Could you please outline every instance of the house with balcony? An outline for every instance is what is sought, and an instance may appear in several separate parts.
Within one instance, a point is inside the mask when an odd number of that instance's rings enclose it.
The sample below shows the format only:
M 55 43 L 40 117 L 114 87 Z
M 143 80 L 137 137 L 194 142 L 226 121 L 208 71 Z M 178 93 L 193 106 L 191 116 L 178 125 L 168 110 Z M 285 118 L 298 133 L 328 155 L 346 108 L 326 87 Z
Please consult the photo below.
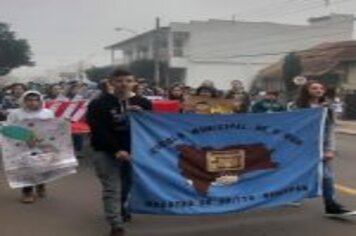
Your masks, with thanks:
M 270 22 L 254 22 L 221 20 L 197 21 L 192 21 L 188 23 L 176 22 L 171 23 L 167 26 L 156 30 L 152 30 L 106 47 L 112 54 L 113 63 L 116 61 L 115 55 L 118 50 L 122 52 L 124 64 L 128 65 L 139 60 L 153 60 L 158 57 L 160 62 L 164 63 L 168 66 L 163 78 L 169 83 L 184 83 L 190 86 L 197 87 L 205 80 L 213 80 L 219 89 L 229 89 L 230 81 L 238 79 L 242 81 L 246 87 L 250 86 L 258 71 L 273 63 L 290 52 L 303 50 L 325 42 L 334 42 L 351 40 L 353 36 L 355 16 L 351 15 L 330 14 L 332 15 L 308 19 L 308 24 L 300 25 L 283 24 Z

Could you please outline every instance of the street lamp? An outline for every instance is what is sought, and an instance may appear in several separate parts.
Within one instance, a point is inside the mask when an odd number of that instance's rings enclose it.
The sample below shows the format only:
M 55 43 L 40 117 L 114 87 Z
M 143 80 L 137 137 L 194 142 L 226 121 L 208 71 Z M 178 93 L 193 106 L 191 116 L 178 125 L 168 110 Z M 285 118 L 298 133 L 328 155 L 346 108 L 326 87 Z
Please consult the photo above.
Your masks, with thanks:
M 132 29 L 124 27 L 118 27 L 114 29 L 114 30 L 118 32 L 125 31 L 131 33 L 135 35 L 138 35 L 138 32 Z

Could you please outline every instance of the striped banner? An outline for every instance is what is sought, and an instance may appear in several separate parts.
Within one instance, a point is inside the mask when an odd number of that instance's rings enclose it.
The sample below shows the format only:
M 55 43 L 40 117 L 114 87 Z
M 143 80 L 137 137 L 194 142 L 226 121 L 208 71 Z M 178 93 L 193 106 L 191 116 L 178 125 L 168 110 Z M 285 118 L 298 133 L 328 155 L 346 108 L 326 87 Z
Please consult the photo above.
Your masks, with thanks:
M 85 115 L 89 101 L 85 100 L 81 101 L 50 101 L 45 103 L 45 107 L 53 111 L 54 112 L 56 117 L 59 118 L 64 118 L 70 120 L 72 123 L 72 133 L 76 134 L 80 134 L 89 133 L 90 131 L 89 127 L 86 122 L 85 119 Z
M 89 133 L 90 131 L 89 127 L 86 123 L 85 118 L 86 111 L 90 101 L 86 100 L 80 101 L 49 101 L 45 103 L 45 107 L 53 111 L 57 118 L 64 118 L 70 120 L 72 123 L 72 132 L 76 134 Z M 177 101 L 160 100 L 152 101 L 153 111 L 160 113 L 179 113 L 181 108 L 181 104 Z
M 65 118 L 70 120 L 73 122 L 84 121 L 85 114 L 89 103 L 89 101 L 82 100 L 84 101 L 76 101 L 72 102 L 64 101 L 52 101 L 46 102 L 45 107 L 53 111 L 58 118 Z

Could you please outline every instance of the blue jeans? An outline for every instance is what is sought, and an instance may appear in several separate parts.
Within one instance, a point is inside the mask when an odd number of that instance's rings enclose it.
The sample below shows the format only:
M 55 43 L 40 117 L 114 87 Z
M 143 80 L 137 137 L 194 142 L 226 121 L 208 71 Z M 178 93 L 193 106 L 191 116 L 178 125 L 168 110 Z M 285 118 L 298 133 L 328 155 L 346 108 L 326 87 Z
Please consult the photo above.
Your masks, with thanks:
M 121 161 L 117 160 L 114 156 L 104 152 L 94 152 L 94 166 L 98 177 L 101 183 L 102 187 L 102 197 L 104 208 L 104 212 L 107 220 L 110 225 L 115 228 L 120 227 L 122 223 L 122 217 L 129 214 L 128 208 L 128 204 L 129 196 L 131 185 L 131 165 L 129 162 Z
M 335 188 L 334 184 L 335 184 L 333 171 L 330 159 L 329 161 L 324 161 L 323 164 L 324 173 L 323 176 L 323 197 L 325 206 L 336 204 L 337 204 L 335 193 Z
M 84 137 L 82 136 L 84 135 L 78 134 L 74 134 L 73 133 L 72 138 L 74 149 L 76 152 L 80 152 L 82 150 Z

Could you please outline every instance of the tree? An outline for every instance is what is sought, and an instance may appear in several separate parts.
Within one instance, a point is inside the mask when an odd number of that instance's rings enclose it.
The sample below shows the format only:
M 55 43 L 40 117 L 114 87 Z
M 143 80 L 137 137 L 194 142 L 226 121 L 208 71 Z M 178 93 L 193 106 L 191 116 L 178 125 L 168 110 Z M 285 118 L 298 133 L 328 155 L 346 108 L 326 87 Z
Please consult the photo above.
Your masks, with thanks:
M 104 67 L 93 67 L 85 71 L 87 76 L 91 81 L 98 82 L 103 79 L 108 78 L 112 72 L 116 67 L 114 66 L 106 66 Z
M 16 38 L 15 32 L 11 31 L 7 23 L 0 23 L 0 77 L 9 73 L 14 69 L 23 66 L 32 66 L 35 64 L 31 60 L 31 56 L 32 54 L 28 42 L 24 39 L 20 39 Z
M 295 77 L 301 75 L 303 69 L 302 66 L 301 61 L 299 57 L 295 52 L 292 52 L 285 56 L 283 64 L 283 79 L 285 86 L 287 99 L 291 99 L 295 94 L 297 87 L 294 83 L 293 80 Z
M 155 71 L 154 66 L 155 68 L 154 61 L 152 60 L 140 60 L 132 62 L 129 66 L 129 70 L 133 73 L 138 77 L 142 77 L 146 79 L 150 85 L 155 85 L 154 77 Z M 160 83 L 155 86 L 160 86 L 165 87 L 165 79 L 167 75 L 168 67 L 167 63 L 161 62 L 160 63 Z

